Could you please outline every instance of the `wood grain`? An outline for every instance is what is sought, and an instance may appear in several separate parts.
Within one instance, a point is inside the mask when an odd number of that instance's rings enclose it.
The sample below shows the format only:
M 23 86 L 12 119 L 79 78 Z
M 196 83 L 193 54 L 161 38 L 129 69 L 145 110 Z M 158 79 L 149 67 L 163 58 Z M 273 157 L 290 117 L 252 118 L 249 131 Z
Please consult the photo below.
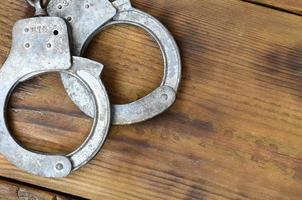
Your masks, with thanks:
M 261 5 L 276 9 L 278 9 L 292 13 L 299 14 L 297 15 L 302 15 L 302 1 L 296 0 L 244 0 L 242 1 L 252 2 Z
M 64 195 L 49 191 L 44 189 L 28 186 L 21 183 L 17 183 L 10 181 L 2 179 L 0 179 L 0 199 L 3 200 L 75 200 L 79 198 L 68 197 Z
M 147 122 L 129 126 L 112 126 L 106 145 L 92 162 L 67 178 L 57 180 L 35 177 L 18 170 L 3 158 L 0 159 L 0 175 L 64 192 L 91 199 L 247 199 L 272 200 L 283 199 L 300 200 L 302 195 L 302 125 L 302 74 L 301 70 L 302 58 L 302 17 L 237 0 L 160 0 L 156 1 L 134 0 L 133 5 L 153 15 L 163 22 L 174 35 L 180 47 L 183 60 L 183 79 L 176 104 L 166 113 Z M 91 126 L 91 120 L 85 117 L 70 101 L 62 88 L 58 75 L 46 75 L 30 81 L 18 87 L 10 102 L 9 122 L 16 138 L 26 146 L 36 150 L 51 152 L 70 152 L 83 141 Z M 160 83 L 162 60 L 154 42 L 141 30 L 128 26 L 115 26 L 100 34 L 92 43 L 86 55 L 107 65 L 102 77 L 108 89 L 112 102 L 127 102 L 138 98 L 146 94 Z M 0 4 L 0 58 L 3 63 L 10 49 L 12 24 L 18 19 L 31 15 L 32 11 L 23 1 L 8 0 Z

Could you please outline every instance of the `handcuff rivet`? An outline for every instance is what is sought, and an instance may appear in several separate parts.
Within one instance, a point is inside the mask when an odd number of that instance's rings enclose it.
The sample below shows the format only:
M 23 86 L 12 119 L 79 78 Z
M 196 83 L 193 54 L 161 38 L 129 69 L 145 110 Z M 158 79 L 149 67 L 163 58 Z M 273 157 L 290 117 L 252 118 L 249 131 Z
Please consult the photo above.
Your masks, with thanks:
M 62 9 L 62 5 L 58 5 L 58 9 Z
M 29 28 L 25 28 L 24 30 L 25 32 L 29 32 Z
M 88 9 L 90 7 L 89 4 L 86 4 L 85 7 L 86 8 Z
M 62 163 L 58 163 L 56 166 L 56 169 L 60 171 L 63 170 L 64 167 Z
M 167 101 L 168 99 L 168 95 L 166 94 L 162 94 L 161 97 L 162 101 Z
M 51 43 L 47 43 L 47 48 L 51 48 L 52 44 L 51 46 Z
M 25 46 L 25 48 L 30 48 L 30 44 L 28 43 L 26 43 Z
M 72 21 L 72 16 L 71 18 L 70 16 L 66 18 L 68 20 L 66 21 L 70 21 L 68 22 Z

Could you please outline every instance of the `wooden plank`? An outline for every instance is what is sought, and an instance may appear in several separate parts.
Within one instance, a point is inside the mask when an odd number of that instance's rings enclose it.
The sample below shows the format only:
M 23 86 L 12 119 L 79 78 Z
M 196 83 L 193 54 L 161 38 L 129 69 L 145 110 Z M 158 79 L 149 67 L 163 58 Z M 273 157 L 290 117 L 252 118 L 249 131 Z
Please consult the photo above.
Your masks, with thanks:
M 300 15 L 302 15 L 302 1 L 296 0 L 242 0 L 245 1 L 252 2 L 258 4 L 273 8 L 280 9 L 289 12 L 294 13 Z
M 0 199 L 7 200 L 74 200 L 76 199 L 72 197 L 68 197 L 64 195 L 42 189 L 29 186 L 19 183 L 8 181 L 9 180 L 0 179 Z
M 0 159 L 0 175 L 64 192 L 91 199 L 264 199 L 283 199 L 300 200 L 302 195 L 302 141 L 301 137 L 302 103 L 301 71 L 302 55 L 302 21 L 301 17 L 236 0 L 204 0 L 184 1 L 160 0 L 156 1 L 134 0 L 134 5 L 160 19 L 171 31 L 179 43 L 183 59 L 183 79 L 176 104 L 167 113 L 147 122 L 129 126 L 112 126 L 107 142 L 102 150 L 92 162 L 67 178 L 55 180 L 35 177 L 18 170 L 3 158 Z M 91 120 L 83 116 L 66 96 L 57 75 L 46 75 L 28 82 L 19 87 L 13 96 L 10 104 L 9 121 L 16 138 L 20 140 L 27 147 L 48 152 L 70 152 L 84 139 L 91 125 Z M 159 84 L 161 75 L 161 60 L 155 44 L 141 31 L 132 27 L 121 26 L 111 28 L 96 38 L 86 56 L 102 62 L 107 66 L 103 76 L 113 102 L 126 102 L 137 98 L 147 93 Z M 4 61 L 10 47 L 10 34 L 13 23 L 17 20 L 31 14 L 30 10 L 23 1 L 8 0 L 0 3 L 0 60 Z

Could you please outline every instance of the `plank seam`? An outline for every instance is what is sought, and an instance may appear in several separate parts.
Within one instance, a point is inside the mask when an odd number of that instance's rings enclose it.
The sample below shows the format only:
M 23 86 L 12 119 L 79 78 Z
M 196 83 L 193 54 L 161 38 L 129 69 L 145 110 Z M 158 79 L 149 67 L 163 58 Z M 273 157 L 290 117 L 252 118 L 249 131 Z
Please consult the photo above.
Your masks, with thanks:
M 1 176 L 0 175 L 0 180 L 2 180 L 15 184 L 22 185 L 26 187 L 27 187 L 44 191 L 54 193 L 58 195 L 59 195 L 76 200 L 88 200 L 88 199 L 71 194 L 60 191 L 55 190 L 40 186 L 36 185 L 21 181 L 14 179 Z
M 266 4 L 266 3 L 251 1 L 253 0 L 239 0 L 241 1 L 249 3 L 260 6 L 275 10 L 283 12 L 290 14 L 296 15 L 298 16 L 302 16 L 302 13 L 300 13 L 293 11 L 280 7 L 272 5 Z

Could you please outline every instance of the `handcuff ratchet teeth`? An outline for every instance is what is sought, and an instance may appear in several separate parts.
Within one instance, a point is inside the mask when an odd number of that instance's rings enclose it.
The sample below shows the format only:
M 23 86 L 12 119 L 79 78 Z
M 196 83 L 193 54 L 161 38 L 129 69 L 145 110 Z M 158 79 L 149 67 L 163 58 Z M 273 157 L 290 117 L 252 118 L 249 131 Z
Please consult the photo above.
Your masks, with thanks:
M 95 156 L 103 144 L 107 135 L 110 124 L 110 105 L 107 93 L 99 77 L 103 68 L 102 64 L 83 58 L 71 56 L 67 26 L 66 22 L 62 19 L 57 17 L 35 17 L 32 18 L 20 20 L 13 26 L 13 34 L 12 47 L 9 55 L 6 61 L 0 70 L 0 83 L 1 87 L 0 94 L 0 152 L 11 162 L 18 167 L 32 174 L 47 177 L 65 177 L 85 164 Z M 85 142 L 77 149 L 73 152 L 67 155 L 51 155 L 30 151 L 24 148 L 13 138 L 7 125 L 7 105 L 10 97 L 14 89 L 19 83 L 46 72 L 64 72 L 77 79 L 79 86 L 72 85 L 68 87 L 84 87 L 90 94 L 89 98 L 93 100 L 94 114 L 95 117 L 92 129 Z
M 131 24 L 142 28 L 152 36 L 158 44 L 162 53 L 164 61 L 164 75 L 161 85 L 150 94 L 132 103 L 121 105 L 112 105 L 112 124 L 131 124 L 144 121 L 153 117 L 163 112 L 171 106 L 175 100 L 181 77 L 181 60 L 178 47 L 173 37 L 165 27 L 155 18 L 131 6 L 130 0 L 118 0 L 111 2 L 107 0 L 87 0 L 83 1 L 77 0 L 50 0 L 46 10 L 50 16 L 62 17 L 68 21 L 71 27 L 73 39 L 73 54 L 79 56 L 84 52 L 86 47 L 94 36 L 108 26 L 116 24 Z M 67 92 L 71 98 L 86 115 L 94 117 L 93 106 L 92 101 L 88 99 L 89 92 L 83 88 L 78 93 L 71 85 L 79 81 L 64 73 L 62 76 L 63 83 Z

